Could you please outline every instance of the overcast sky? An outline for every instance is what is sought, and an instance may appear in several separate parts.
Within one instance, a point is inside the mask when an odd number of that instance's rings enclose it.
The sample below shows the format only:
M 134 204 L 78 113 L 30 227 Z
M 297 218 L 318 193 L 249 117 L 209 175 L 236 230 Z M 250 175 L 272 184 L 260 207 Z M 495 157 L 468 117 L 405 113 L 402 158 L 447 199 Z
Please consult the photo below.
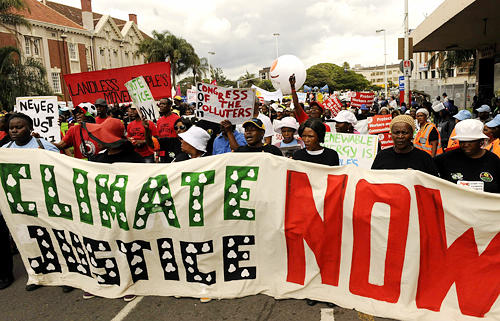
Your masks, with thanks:
M 397 63 L 397 38 L 403 35 L 403 22 L 404 0 L 320 0 L 316 1 L 278 0 L 150 0 L 92 0 L 93 11 L 126 20 L 129 13 L 137 14 L 139 28 L 149 34 L 154 30 L 161 31 L 168 30 L 176 35 L 181 36 L 192 44 L 200 57 L 207 57 L 209 51 L 215 52 L 215 56 L 209 55 L 210 63 L 216 67 L 222 67 L 228 77 L 234 79 L 248 71 L 255 74 L 263 67 L 269 66 L 276 56 L 274 33 L 279 33 L 279 54 L 292 54 L 298 56 L 307 67 L 323 62 L 329 62 L 341 65 L 345 60 L 352 66 L 359 63 L 363 66 L 383 65 L 384 59 L 383 33 L 376 34 L 375 29 L 387 29 L 387 64 Z M 442 0 L 409 0 L 409 28 L 414 29 L 444 1 Z M 80 0 L 52 0 L 62 3 L 80 8 Z

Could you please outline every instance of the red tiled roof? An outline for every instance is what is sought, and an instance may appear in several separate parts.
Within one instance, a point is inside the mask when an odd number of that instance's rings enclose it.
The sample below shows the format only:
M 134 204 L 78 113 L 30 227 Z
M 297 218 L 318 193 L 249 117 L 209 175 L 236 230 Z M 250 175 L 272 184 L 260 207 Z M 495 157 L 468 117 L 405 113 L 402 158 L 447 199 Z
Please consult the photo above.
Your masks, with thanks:
M 82 17 L 82 10 L 79 8 L 69 6 L 51 1 L 46 1 L 46 5 L 51 8 L 70 19 L 71 20 L 76 23 L 83 26 Z M 121 29 L 127 22 L 127 21 L 119 19 L 112 17 L 116 25 Z M 103 15 L 99 13 L 93 12 L 94 22 L 95 27 Z M 150 38 L 150 36 L 145 33 L 140 31 L 144 38 Z
M 43 22 L 69 27 L 77 29 L 85 30 L 82 26 L 76 23 L 57 11 L 35 0 L 24 0 L 25 6 L 26 4 L 26 9 L 19 11 L 15 10 L 14 12 L 21 15 L 27 19 Z

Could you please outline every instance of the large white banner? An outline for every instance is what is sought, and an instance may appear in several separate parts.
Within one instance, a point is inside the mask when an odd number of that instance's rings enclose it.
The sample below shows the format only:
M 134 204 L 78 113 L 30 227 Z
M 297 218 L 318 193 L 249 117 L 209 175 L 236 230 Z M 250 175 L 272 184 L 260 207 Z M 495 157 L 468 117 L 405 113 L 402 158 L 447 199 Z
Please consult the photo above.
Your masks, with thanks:
M 61 139 L 60 129 L 58 125 L 58 119 L 59 115 L 57 97 L 55 96 L 35 96 L 33 97 L 17 97 L 15 111 L 18 112 L 23 113 L 29 116 L 33 119 L 34 131 L 38 133 L 43 138 L 51 142 L 59 142 Z
M 273 92 L 267 91 L 261 88 L 254 85 L 253 84 L 250 88 L 255 89 L 257 97 L 262 98 L 262 100 L 267 101 L 272 101 L 279 102 L 283 99 L 283 95 L 280 88 L 279 90 Z
M 500 280 L 500 196 L 467 189 L 414 170 L 371 171 L 352 166 L 330 167 L 296 161 L 264 153 L 244 154 L 232 153 L 169 164 L 103 164 L 87 162 L 44 150 L 27 150 L 17 149 L 0 152 L 0 208 L 18 246 L 31 283 L 74 286 L 100 296 L 116 298 L 125 294 L 233 298 L 262 293 L 278 298 L 307 298 L 330 302 L 377 316 L 406 320 L 500 320 L 499 288 Z

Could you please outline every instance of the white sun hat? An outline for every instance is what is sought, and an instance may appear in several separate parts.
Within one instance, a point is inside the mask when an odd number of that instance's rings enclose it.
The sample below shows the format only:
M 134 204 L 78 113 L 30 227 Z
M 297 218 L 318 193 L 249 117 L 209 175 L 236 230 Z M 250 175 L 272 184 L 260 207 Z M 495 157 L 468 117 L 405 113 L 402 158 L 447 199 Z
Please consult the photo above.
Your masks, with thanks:
M 200 151 L 205 152 L 207 151 L 206 148 L 209 138 L 210 140 L 210 135 L 203 129 L 199 127 L 195 126 L 191 126 L 186 132 L 178 134 L 179 137 L 190 145 L 194 147 L 196 149 Z
M 278 120 L 276 121 L 275 132 L 277 133 L 281 133 L 281 129 L 284 127 L 289 128 L 291 128 L 295 130 L 295 135 L 297 132 L 298 127 L 299 129 L 299 124 L 295 118 L 293 117 L 285 117 L 280 120 Z
M 461 141 L 472 141 L 489 138 L 483 132 L 484 125 L 481 121 L 474 119 L 466 119 L 456 124 L 455 129 L 456 135 L 450 139 Z
M 351 112 L 347 110 L 341 110 L 333 120 L 333 121 L 338 122 L 349 123 L 356 126 L 357 120 L 354 114 Z

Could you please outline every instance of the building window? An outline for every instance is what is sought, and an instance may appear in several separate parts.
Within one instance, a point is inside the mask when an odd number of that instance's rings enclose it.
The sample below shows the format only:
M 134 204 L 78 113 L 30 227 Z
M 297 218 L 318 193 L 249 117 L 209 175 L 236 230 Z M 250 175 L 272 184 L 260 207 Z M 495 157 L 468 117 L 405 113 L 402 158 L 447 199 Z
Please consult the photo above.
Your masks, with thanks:
M 455 69 L 451 68 L 452 69 L 448 69 L 447 72 L 447 77 L 455 77 Z
M 78 57 L 76 45 L 73 43 L 68 43 L 68 47 L 70 60 L 78 60 Z
M 100 55 L 103 56 L 104 56 L 105 52 L 105 50 L 104 49 L 100 49 Z
M 436 72 L 437 71 L 433 70 L 431 72 L 431 77 L 432 79 L 436 78 Z
M 62 93 L 61 88 L 60 77 L 60 73 L 58 72 L 52 72 L 51 77 L 52 75 L 52 85 L 55 93 Z
M 31 41 L 29 37 L 25 37 L 25 54 L 27 55 L 31 55 Z
M 36 56 L 40 56 L 40 43 L 41 43 L 40 39 L 35 39 L 33 42 L 33 55 Z

